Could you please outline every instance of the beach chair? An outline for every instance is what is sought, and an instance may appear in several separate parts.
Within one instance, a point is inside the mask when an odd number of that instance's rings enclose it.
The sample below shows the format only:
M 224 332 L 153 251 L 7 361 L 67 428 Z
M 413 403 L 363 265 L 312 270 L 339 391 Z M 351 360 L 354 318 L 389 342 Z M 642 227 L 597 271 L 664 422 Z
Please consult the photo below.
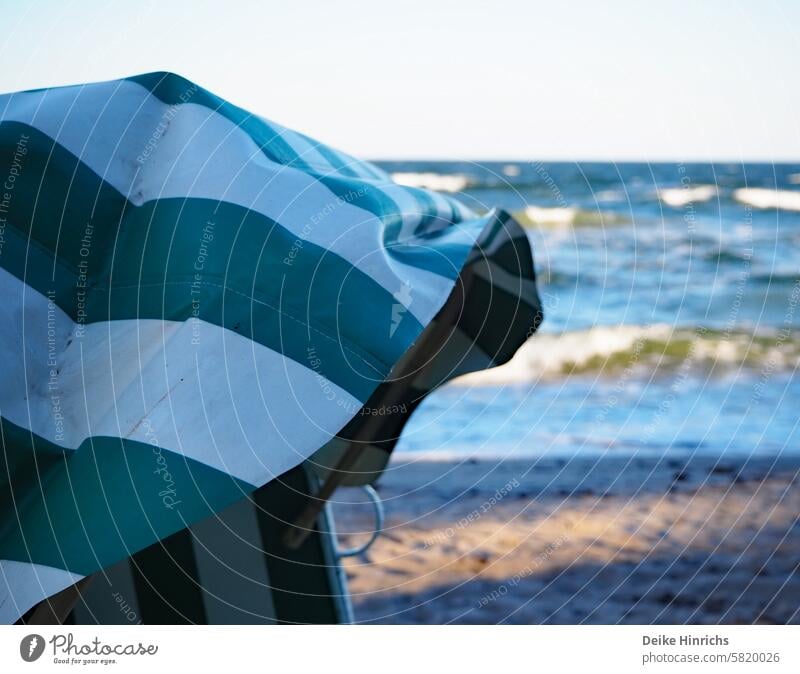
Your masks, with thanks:
M 487 365 L 476 361 L 469 348 L 476 340 L 464 340 L 465 307 L 481 284 L 468 266 L 444 307 L 395 369 L 389 381 L 380 386 L 359 415 L 332 441 L 304 463 L 221 512 L 157 543 L 32 609 L 21 622 L 65 622 L 75 624 L 322 624 L 354 622 L 353 614 L 329 499 L 339 486 L 363 486 L 373 483 L 382 473 L 403 427 L 426 394 L 459 373 Z M 508 344 L 498 343 L 501 352 L 516 350 L 519 335 L 511 330 Z M 492 309 L 487 307 L 485 325 L 492 326 Z
M 507 212 L 475 212 L 453 197 L 404 188 L 382 170 L 251 114 L 173 73 L 148 73 L 125 80 L 7 94 L 0 129 L 0 159 L 14 167 L 26 158 L 10 208 L 0 272 L 10 319 L 1 335 L 3 377 L 8 381 L 1 413 L 6 478 L 0 479 L 0 508 L 5 519 L 0 545 L 0 618 L 28 623 L 110 621 L 109 606 L 125 622 L 346 622 L 350 617 L 327 501 L 339 485 L 369 485 L 380 475 L 407 419 L 428 392 L 455 375 L 507 362 L 542 318 L 528 237 Z M 170 132 L 152 142 L 152 120 L 168 117 Z M 210 169 L 205 158 L 222 147 L 224 158 Z M 55 132 L 68 117 L 70 133 Z M 131 356 L 149 348 L 146 361 Z

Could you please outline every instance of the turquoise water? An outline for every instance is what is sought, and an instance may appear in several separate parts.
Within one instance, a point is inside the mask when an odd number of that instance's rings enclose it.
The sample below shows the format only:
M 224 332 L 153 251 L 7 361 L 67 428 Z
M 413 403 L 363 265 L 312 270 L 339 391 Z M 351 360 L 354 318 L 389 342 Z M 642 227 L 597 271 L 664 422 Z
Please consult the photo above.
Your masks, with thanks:
M 800 390 L 795 374 L 800 355 L 800 165 L 734 164 L 686 164 L 382 162 L 382 167 L 404 180 L 452 190 L 467 204 L 481 211 L 496 205 L 518 214 L 532 241 L 546 317 L 542 329 L 511 364 L 495 372 L 446 387 L 425 401 L 406 429 L 396 451 L 419 455 L 464 457 L 604 453 L 767 455 L 798 454 Z

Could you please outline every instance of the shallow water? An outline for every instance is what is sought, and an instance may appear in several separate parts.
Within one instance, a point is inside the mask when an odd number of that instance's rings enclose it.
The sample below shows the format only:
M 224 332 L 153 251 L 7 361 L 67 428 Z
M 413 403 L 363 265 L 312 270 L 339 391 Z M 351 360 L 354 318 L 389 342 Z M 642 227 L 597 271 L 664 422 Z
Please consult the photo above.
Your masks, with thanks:
M 587 164 L 428 162 L 383 162 L 384 169 L 423 184 L 461 190 L 457 196 L 479 211 L 496 206 L 518 213 L 533 243 L 546 319 L 541 331 L 508 366 L 449 386 L 429 397 L 408 425 L 397 452 L 463 456 L 573 455 L 586 453 L 709 454 L 798 454 L 799 385 L 794 376 L 800 356 L 800 165 L 734 164 Z

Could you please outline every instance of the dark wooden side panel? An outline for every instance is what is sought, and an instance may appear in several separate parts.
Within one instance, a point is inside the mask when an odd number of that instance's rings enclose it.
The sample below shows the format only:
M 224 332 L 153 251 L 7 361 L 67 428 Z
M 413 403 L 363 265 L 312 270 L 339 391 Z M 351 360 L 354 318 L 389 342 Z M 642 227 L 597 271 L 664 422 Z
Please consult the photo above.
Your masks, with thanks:
M 282 539 L 287 527 L 308 500 L 311 489 L 306 472 L 301 466 L 290 471 L 257 491 L 253 496 L 256 506 L 259 510 L 259 520 L 273 595 L 273 602 L 278 622 L 284 624 L 331 624 L 343 621 L 337 608 L 341 598 L 332 581 L 336 571 L 327 564 L 323 546 L 322 535 L 316 528 L 297 550 L 291 550 L 283 545 Z

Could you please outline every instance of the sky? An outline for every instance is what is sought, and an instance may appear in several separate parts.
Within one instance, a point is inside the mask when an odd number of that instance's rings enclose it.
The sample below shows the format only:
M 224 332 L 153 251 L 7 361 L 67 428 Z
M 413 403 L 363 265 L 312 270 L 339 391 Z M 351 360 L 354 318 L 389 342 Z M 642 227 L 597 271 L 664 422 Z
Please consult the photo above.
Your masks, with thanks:
M 356 155 L 371 159 L 574 160 L 800 161 L 800 90 L 798 86 L 800 3 L 740 0 L 672 3 L 436 0 L 210 2 L 33 0 L 24 3 L 1 0 L 3 23 L 0 40 L 0 92 L 110 79 L 155 70 L 175 71 L 238 105 Z

